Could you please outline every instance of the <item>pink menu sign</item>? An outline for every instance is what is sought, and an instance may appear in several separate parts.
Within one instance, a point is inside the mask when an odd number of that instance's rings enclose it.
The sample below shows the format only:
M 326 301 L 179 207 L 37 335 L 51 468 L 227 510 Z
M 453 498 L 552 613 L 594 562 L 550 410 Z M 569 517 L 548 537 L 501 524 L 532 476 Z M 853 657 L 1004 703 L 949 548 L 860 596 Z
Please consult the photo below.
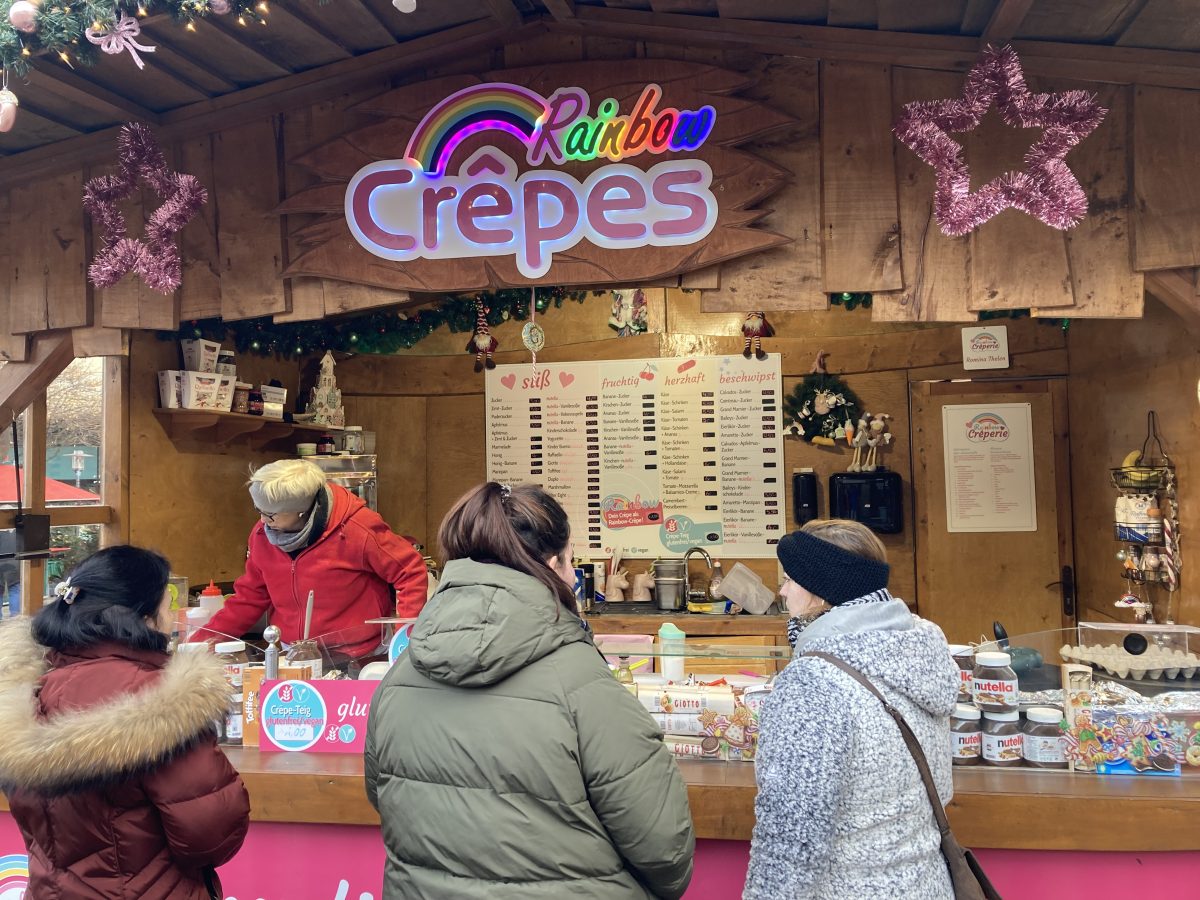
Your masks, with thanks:
M 312 681 L 266 681 L 262 684 L 260 713 L 261 717 L 260 751 L 340 753 L 363 753 L 368 715 L 372 695 L 380 682 L 369 680 L 316 680 Z

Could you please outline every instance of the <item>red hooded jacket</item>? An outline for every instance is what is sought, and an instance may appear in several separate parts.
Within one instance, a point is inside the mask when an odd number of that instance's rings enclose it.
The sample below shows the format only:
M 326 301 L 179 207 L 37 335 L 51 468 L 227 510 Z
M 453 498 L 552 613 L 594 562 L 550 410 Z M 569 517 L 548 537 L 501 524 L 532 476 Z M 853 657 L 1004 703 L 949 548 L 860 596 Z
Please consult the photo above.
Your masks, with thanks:
M 28 618 L 0 627 L 0 778 L 29 852 L 29 897 L 73 900 L 126 897 L 142 900 L 208 900 L 204 873 L 229 861 L 241 846 L 249 825 L 249 800 L 243 783 L 217 745 L 213 723 L 228 708 L 229 692 L 220 663 L 207 653 L 174 656 L 107 642 L 65 652 L 48 651 L 32 640 Z
M 332 505 L 322 535 L 294 558 L 268 541 L 261 520 L 252 530 L 248 539 L 249 553 L 244 574 L 234 582 L 234 596 L 208 623 L 209 630 L 236 637 L 245 633 L 269 610 L 269 621 L 281 629 L 284 643 L 303 639 L 305 609 L 308 591 L 315 591 L 310 636 L 316 638 L 334 631 L 351 630 L 363 636 L 371 630 L 363 627 L 365 620 L 386 616 L 417 617 L 427 600 L 428 575 L 423 560 L 412 544 L 394 534 L 382 519 L 358 497 L 339 485 L 329 484 Z M 351 653 L 368 652 L 376 641 L 356 641 Z M 211 638 L 213 634 L 200 630 L 191 640 Z

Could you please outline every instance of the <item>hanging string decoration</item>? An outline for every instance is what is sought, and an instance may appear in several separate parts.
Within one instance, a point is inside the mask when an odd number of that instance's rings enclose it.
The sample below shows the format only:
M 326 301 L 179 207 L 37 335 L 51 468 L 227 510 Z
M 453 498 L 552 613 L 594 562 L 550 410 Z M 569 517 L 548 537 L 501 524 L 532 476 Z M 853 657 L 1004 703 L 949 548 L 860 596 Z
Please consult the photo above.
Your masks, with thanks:
M 826 353 L 820 350 L 809 373 L 784 401 L 784 426 L 792 436 L 801 437 L 813 444 L 833 447 L 839 439 L 850 441 L 854 435 L 854 424 L 862 415 L 860 400 L 841 378 L 828 373 L 825 362 Z
M 531 353 L 533 367 L 536 372 L 537 362 L 537 354 L 545 345 L 545 333 L 543 327 L 536 322 L 536 312 L 537 308 L 536 297 L 536 290 L 531 287 L 530 321 L 523 326 L 522 333 L 522 343 Z
M 109 287 L 131 272 L 140 276 L 150 289 L 168 295 L 180 286 L 182 275 L 181 259 L 174 238 L 207 201 L 207 192 L 195 176 L 171 172 L 167 167 L 161 148 L 147 127 L 136 122 L 122 126 L 119 142 L 119 161 L 117 174 L 94 177 L 85 186 L 83 206 L 98 227 L 102 245 L 89 267 L 89 278 L 95 287 Z M 129 239 L 120 203 L 134 196 L 144 181 L 163 202 L 147 219 L 144 240 Z
M 933 101 L 919 101 L 906 104 L 894 127 L 895 136 L 935 170 L 937 178 L 933 211 L 944 234 L 957 237 L 969 233 L 1005 209 L 1016 208 L 1054 228 L 1064 230 L 1077 225 L 1087 213 L 1087 195 L 1063 159 L 1068 151 L 1099 126 L 1108 110 L 1100 106 L 1094 94 L 1081 90 L 1036 94 L 1028 90 L 1017 54 L 1011 47 L 988 47 L 968 74 L 960 97 Z M 969 169 L 963 158 L 963 147 L 948 134 L 974 130 L 994 103 L 1004 123 L 1012 127 L 1044 129 L 1025 155 L 1023 171 L 1006 172 L 972 193 Z
M 477 299 L 475 303 L 476 311 L 476 324 L 473 334 L 466 347 L 466 352 L 475 354 L 474 372 L 478 373 L 483 371 L 485 367 L 490 370 L 496 368 L 493 355 L 499 345 L 497 339 L 492 335 L 487 319 L 487 315 L 490 310 L 483 304 L 482 299 Z
M 269 7 L 267 0 L 130 0 L 122 3 L 116 0 L 17 0 L 7 5 L 7 15 L 0 19 L 0 67 L 19 76 L 26 75 L 33 55 L 49 55 L 68 65 L 93 63 L 98 52 L 114 54 L 129 51 L 138 67 L 143 68 L 138 52 L 151 52 L 152 48 L 135 42 L 141 32 L 138 23 L 128 12 L 133 9 L 139 17 L 164 13 L 194 31 L 194 21 L 211 15 L 234 14 L 240 25 L 266 24 Z
M 438 304 L 416 310 L 385 309 L 350 317 L 291 323 L 276 323 L 269 317 L 228 322 L 217 319 L 193 320 L 177 331 L 157 332 L 160 339 L 173 341 L 200 338 L 232 343 L 238 352 L 267 356 L 280 355 L 295 356 L 332 350 L 336 352 L 387 355 L 409 349 L 443 327 L 454 333 L 472 333 L 477 323 L 476 299 L 486 308 L 486 322 L 493 328 L 509 320 L 525 321 L 535 312 L 541 314 L 551 307 L 560 308 L 567 302 L 583 303 L 589 296 L 599 296 L 602 292 L 549 287 L 536 289 L 535 295 L 528 288 L 507 289 L 468 295 L 448 295 Z

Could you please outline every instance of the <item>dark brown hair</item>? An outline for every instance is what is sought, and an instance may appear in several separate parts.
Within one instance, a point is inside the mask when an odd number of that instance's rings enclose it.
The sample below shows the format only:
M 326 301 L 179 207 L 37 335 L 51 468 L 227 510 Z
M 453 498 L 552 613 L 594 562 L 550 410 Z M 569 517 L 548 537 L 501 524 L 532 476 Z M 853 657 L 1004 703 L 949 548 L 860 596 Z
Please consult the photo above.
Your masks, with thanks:
M 458 500 L 442 521 L 438 536 L 443 565 L 450 560 L 468 558 L 480 562 L 497 563 L 529 575 L 545 585 L 564 607 L 578 613 L 573 590 L 545 563 L 549 558 L 566 554 L 570 538 L 570 524 L 566 513 L 556 499 L 537 485 L 523 484 L 509 489 L 495 482 L 488 482 L 473 489 Z

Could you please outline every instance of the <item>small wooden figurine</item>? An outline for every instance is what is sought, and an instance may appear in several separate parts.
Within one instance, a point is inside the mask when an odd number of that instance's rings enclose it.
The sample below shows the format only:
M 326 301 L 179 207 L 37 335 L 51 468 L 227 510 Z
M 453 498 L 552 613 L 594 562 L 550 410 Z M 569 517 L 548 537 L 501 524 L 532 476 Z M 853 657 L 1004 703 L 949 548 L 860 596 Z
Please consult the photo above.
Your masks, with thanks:
M 764 311 L 752 311 L 746 314 L 741 328 L 745 341 L 743 354 L 748 360 L 752 354 L 752 345 L 755 358 L 761 361 L 767 359 L 767 355 L 761 348 L 761 338 L 774 336 L 774 330 L 767 320 Z
M 476 305 L 477 315 L 476 327 L 466 347 L 466 352 L 476 354 L 474 369 L 476 373 L 482 372 L 485 367 L 490 370 L 495 368 L 493 354 L 498 347 L 498 342 L 491 334 L 487 319 L 488 310 L 482 303 L 477 301 Z

